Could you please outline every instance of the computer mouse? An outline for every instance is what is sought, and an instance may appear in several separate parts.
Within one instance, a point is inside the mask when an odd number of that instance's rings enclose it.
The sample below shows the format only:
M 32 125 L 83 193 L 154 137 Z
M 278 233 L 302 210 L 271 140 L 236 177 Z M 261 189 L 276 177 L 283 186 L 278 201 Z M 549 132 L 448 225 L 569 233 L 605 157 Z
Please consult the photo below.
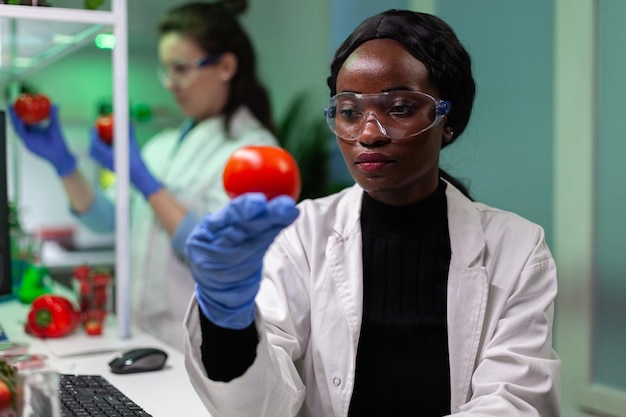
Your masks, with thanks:
M 121 353 L 112 360 L 108 364 L 112 372 L 118 374 L 124 374 L 133 373 L 154 371 L 162 369 L 164 366 L 168 357 L 167 353 L 160 349 L 156 348 L 135 348 Z

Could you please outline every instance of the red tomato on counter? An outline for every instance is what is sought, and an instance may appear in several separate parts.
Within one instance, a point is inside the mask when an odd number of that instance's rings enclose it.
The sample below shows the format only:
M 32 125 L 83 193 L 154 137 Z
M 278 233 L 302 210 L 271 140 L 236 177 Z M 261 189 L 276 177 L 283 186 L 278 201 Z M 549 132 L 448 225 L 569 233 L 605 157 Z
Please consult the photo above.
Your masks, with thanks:
M 271 146 L 245 146 L 235 151 L 227 162 L 223 174 L 223 184 L 228 195 L 232 198 L 247 192 L 263 192 L 269 200 L 279 195 L 290 195 L 295 201 L 299 197 L 301 189 L 301 181 L 300 172 L 296 162 L 292 155 L 283 148 Z
M 85 333 L 90 336 L 101 335 L 104 329 L 104 322 L 106 315 L 106 311 L 101 309 L 96 309 L 88 312 L 84 324 Z
M 104 142 L 110 145 L 113 143 L 113 115 L 109 114 L 105 115 L 101 115 L 97 118 L 96 123 L 96 127 L 99 138 Z
M 26 124 L 36 124 L 41 122 L 48 118 L 49 116 L 51 104 L 48 97 L 42 94 L 28 94 L 24 93 L 24 94 L 19 95 L 14 104 L 15 111 L 21 120 Z
M 12 397 L 10 389 L 8 383 L 1 379 L 0 380 L 0 411 L 4 410 L 10 406 L 11 404 L 11 399 Z
M 84 324 L 85 331 L 87 335 L 92 336 L 101 335 L 103 332 L 103 323 L 95 320 L 89 320 Z

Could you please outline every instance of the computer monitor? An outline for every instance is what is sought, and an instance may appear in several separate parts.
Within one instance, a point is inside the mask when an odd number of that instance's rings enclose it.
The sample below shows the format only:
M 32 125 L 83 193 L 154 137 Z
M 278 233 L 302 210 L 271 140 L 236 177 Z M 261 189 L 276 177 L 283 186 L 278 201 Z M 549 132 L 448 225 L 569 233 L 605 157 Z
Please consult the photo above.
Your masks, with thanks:
M 0 110 L 0 298 L 12 294 L 11 263 L 11 252 L 9 223 L 9 211 L 7 181 L 7 143 L 5 111 Z

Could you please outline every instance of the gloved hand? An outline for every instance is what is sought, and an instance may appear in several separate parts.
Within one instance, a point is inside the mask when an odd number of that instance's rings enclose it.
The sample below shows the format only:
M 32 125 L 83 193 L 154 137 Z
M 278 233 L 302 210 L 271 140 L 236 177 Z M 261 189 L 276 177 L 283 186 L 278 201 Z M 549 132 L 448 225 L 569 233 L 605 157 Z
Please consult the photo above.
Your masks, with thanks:
M 246 193 L 232 200 L 224 207 L 215 213 L 207 215 L 194 229 L 187 240 L 186 253 L 196 285 L 196 296 L 201 310 L 212 322 L 221 327 L 233 329 L 244 329 L 253 322 L 255 315 L 255 298 L 261 282 L 263 258 L 270 245 L 281 230 L 290 224 L 297 218 L 299 211 L 294 200 L 287 196 L 280 196 L 268 201 L 263 193 Z
M 69 151 L 62 133 L 58 117 L 58 107 L 54 105 L 50 109 L 49 121 L 46 125 L 42 124 L 34 125 L 27 125 L 18 116 L 13 106 L 9 106 L 9 115 L 14 129 L 25 145 L 31 152 L 51 163 L 60 177 L 64 177 L 74 172 L 77 167 L 77 162 L 75 156 Z
M 151 174 L 141 157 L 140 151 L 135 138 L 132 126 L 129 129 L 129 159 L 130 165 L 129 172 L 130 180 L 135 187 L 147 198 L 162 188 L 162 184 Z M 90 129 L 90 144 L 89 155 L 107 169 L 114 171 L 114 160 L 113 147 L 103 142 L 99 137 L 96 128 Z

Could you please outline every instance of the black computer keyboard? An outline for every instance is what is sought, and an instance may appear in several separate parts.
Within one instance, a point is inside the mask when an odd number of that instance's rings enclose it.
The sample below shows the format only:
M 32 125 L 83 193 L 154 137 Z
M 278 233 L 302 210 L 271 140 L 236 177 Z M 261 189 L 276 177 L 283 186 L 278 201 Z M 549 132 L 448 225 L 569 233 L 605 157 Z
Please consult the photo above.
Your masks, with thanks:
M 59 387 L 61 407 L 61 417 L 120 417 L 133 416 L 152 417 L 103 377 L 98 375 L 77 375 L 61 374 Z

